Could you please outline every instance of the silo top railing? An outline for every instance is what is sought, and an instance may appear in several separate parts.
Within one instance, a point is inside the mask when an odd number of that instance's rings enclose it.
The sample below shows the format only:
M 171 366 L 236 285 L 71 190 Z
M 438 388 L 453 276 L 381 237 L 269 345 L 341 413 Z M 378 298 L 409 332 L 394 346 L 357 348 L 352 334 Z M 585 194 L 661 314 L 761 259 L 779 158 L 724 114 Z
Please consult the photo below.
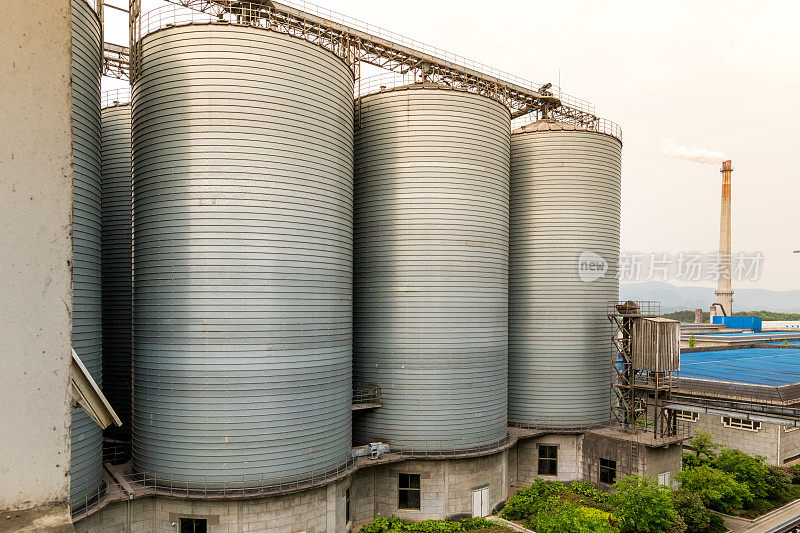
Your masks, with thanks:
M 132 78 L 137 78 L 141 65 L 141 38 L 163 28 L 192 24 L 225 24 L 259 27 L 288 34 L 322 46 L 343 59 L 354 71 L 358 79 L 361 63 L 371 64 L 392 71 L 425 73 L 427 81 L 444 83 L 456 88 L 489 96 L 508 106 L 514 116 L 521 116 L 546 106 L 551 108 L 550 114 L 555 118 L 589 129 L 612 133 L 615 129 L 599 123 L 592 103 L 562 92 L 560 88 L 533 83 L 513 75 L 366 23 L 306 2 L 289 1 L 283 4 L 271 4 L 242 2 L 227 6 L 206 0 L 181 0 L 182 5 L 164 6 L 143 14 L 137 8 L 133 10 L 130 32 L 132 46 L 130 66 Z
M 117 105 L 122 105 L 130 103 L 131 99 L 131 95 L 130 88 L 121 88 L 117 89 L 109 90 L 103 92 L 101 96 L 101 108 L 111 107 Z

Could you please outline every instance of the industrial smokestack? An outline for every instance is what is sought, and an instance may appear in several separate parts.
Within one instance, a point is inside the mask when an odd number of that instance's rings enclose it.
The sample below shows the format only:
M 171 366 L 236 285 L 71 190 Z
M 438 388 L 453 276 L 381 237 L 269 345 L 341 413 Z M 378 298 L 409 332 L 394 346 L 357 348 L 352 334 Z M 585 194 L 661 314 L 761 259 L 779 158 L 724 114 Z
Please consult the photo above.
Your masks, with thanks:
M 730 159 L 722 162 L 722 183 L 721 204 L 720 237 L 719 251 L 720 255 L 720 273 L 716 295 L 716 302 L 720 304 L 726 315 L 732 316 L 733 293 L 731 283 L 732 266 L 731 251 L 731 185 L 732 163 Z

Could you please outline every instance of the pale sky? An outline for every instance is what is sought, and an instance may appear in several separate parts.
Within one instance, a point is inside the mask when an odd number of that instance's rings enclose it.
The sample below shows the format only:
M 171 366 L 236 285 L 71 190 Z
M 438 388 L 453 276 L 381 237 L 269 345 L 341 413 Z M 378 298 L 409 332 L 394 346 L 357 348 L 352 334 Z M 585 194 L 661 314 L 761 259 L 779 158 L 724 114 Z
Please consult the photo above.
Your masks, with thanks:
M 720 178 L 719 165 L 693 163 L 660 154 L 663 138 L 670 138 L 683 146 L 721 151 L 733 159 L 733 252 L 761 252 L 764 256 L 760 280 L 736 286 L 782 290 L 799 289 L 800 255 L 791 252 L 800 248 L 800 117 L 800 2 L 790 1 L 596 1 L 561 0 L 557 2 L 495 0 L 491 2 L 410 0 L 401 3 L 375 0 L 318 0 L 318 5 L 536 82 L 560 84 L 565 92 L 595 103 L 597 115 L 617 122 L 623 129 L 623 201 L 622 250 L 633 252 L 714 252 L 719 240 Z M 106 41 L 127 44 L 127 15 L 106 9 Z M 104 79 L 104 90 L 123 86 L 125 82 Z M 160 4 L 159 0 L 142 0 L 144 11 Z M 107 0 L 121 6 L 125 0 Z

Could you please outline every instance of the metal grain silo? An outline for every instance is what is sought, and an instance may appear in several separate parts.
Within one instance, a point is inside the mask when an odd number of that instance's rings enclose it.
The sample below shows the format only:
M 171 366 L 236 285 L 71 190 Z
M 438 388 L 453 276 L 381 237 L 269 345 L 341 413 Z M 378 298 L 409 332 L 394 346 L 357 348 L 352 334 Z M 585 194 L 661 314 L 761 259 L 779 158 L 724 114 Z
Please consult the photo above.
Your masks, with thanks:
M 509 423 L 526 426 L 548 428 L 582 428 L 608 424 L 610 415 L 611 327 L 606 315 L 606 302 L 618 299 L 618 263 L 620 245 L 621 142 L 615 137 L 544 119 L 514 131 L 511 138 L 510 286 L 509 319 Z
M 104 106 L 101 112 L 102 146 L 102 313 L 103 335 L 103 390 L 110 403 L 122 421 L 123 427 L 111 433 L 130 436 L 132 363 L 131 358 L 131 269 L 132 255 L 131 222 L 132 213 L 131 196 L 131 117 L 128 91 L 111 91 L 104 94 Z
M 382 407 L 360 413 L 353 424 L 357 439 L 385 442 L 400 450 L 451 452 L 492 446 L 505 438 L 507 429 L 507 305 L 510 112 L 491 98 L 431 84 L 412 84 L 361 97 L 357 105 L 355 196 L 354 380 L 380 385 Z
M 133 351 L 134 368 L 133 455 L 134 470 L 195 487 L 257 486 L 299 480 L 343 466 L 351 455 L 352 342 L 353 73 L 341 59 L 321 47 L 295 37 L 259 28 L 226 24 L 195 24 L 162 29 L 143 36 L 141 70 L 132 87 L 134 262 Z
M 97 383 L 101 385 L 101 264 L 100 103 L 101 35 L 100 19 L 92 6 L 85 0 L 71 0 L 72 49 L 72 98 L 73 108 L 72 125 L 73 147 L 73 279 L 72 346 Z M 73 408 L 71 428 L 71 499 L 73 507 L 79 506 L 95 495 L 101 484 L 102 454 L 102 433 L 99 427 L 83 410 Z

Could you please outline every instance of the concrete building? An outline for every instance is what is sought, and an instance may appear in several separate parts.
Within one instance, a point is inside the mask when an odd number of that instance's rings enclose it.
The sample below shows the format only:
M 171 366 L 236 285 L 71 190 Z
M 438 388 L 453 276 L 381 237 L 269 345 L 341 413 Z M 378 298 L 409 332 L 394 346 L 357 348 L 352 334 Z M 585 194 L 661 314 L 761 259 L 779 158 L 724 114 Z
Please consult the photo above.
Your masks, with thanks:
M 193 523 L 200 522 L 213 533 L 235 533 L 253 531 L 272 533 L 311 533 L 351 531 L 373 520 L 374 516 L 396 516 L 413 521 L 451 517 L 487 515 L 517 488 L 529 485 L 535 479 L 559 481 L 590 481 L 606 489 L 617 479 L 633 473 L 652 477 L 667 485 L 674 486 L 674 473 L 680 469 L 682 438 L 656 439 L 643 435 L 632 435 L 609 429 L 593 430 L 581 433 L 558 433 L 510 428 L 508 442 L 498 449 L 455 456 L 416 456 L 388 453 L 377 459 L 359 458 L 349 469 L 329 478 L 300 484 L 294 487 L 277 487 L 262 493 L 241 493 L 234 490 L 223 497 L 211 493 L 206 495 L 159 487 L 126 474 L 126 466 L 107 466 L 109 488 L 103 502 L 74 518 L 77 532 L 163 532 L 190 531 Z
M 672 390 L 671 406 L 675 411 L 677 420 L 686 426 L 691 435 L 701 430 L 710 433 L 714 441 L 724 446 L 765 457 L 768 464 L 781 466 L 800 462 L 800 401 L 800 344 L 785 344 L 781 341 L 768 344 L 738 343 L 730 342 L 720 347 L 682 349 L 680 375 Z M 742 334 L 748 338 L 753 335 Z

